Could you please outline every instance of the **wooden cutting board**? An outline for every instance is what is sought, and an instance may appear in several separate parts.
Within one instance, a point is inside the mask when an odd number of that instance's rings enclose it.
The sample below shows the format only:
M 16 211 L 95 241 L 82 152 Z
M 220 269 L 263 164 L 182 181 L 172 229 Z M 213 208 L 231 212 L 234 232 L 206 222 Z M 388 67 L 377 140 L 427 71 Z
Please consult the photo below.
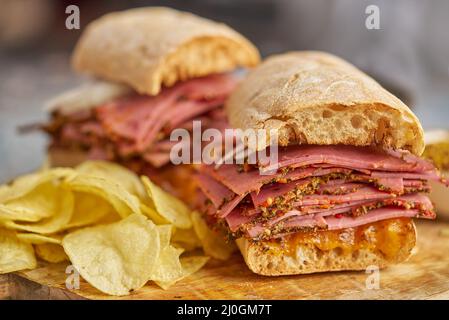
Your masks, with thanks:
M 418 248 L 416 253 L 407 263 L 381 270 L 379 276 L 379 289 L 369 289 L 366 285 L 367 280 L 373 279 L 371 274 L 363 272 L 340 272 L 299 276 L 265 277 L 252 274 L 246 267 L 240 255 L 236 253 L 228 262 L 210 261 L 207 266 L 195 274 L 183 280 L 167 290 L 163 290 L 153 284 L 149 284 L 131 295 L 124 297 L 112 297 L 103 294 L 82 280 L 79 290 L 68 290 L 65 285 L 67 264 L 59 264 L 55 265 L 43 263 L 35 270 L 0 276 L 0 298 L 21 299 L 249 299 L 253 300 L 258 299 L 449 299 L 449 223 L 418 222 Z

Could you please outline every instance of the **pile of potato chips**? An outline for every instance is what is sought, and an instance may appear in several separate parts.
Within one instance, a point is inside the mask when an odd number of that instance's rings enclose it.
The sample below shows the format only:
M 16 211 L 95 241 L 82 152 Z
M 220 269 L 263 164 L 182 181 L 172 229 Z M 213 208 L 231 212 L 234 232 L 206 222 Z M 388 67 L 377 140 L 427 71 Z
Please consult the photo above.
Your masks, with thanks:
M 144 286 L 148 281 L 152 281 L 164 289 L 202 268 L 211 256 L 218 259 L 228 259 L 235 247 L 224 241 L 223 237 L 210 230 L 197 212 L 191 212 L 186 205 L 154 184 L 146 177 L 139 178 L 136 174 L 117 164 L 100 161 L 88 161 L 75 168 L 57 168 L 44 170 L 18 178 L 10 184 L 0 186 L 0 274 L 35 268 L 37 264 L 36 258 L 53 263 L 70 262 L 85 280 L 102 292 L 113 295 L 125 295 Z M 201 247 L 206 255 L 200 252 Z

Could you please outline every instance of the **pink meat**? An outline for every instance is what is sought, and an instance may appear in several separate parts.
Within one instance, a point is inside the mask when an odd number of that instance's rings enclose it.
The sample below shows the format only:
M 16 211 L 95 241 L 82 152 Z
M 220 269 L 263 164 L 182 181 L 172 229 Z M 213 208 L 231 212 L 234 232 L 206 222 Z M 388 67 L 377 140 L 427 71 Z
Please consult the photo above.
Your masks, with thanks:
M 401 172 L 421 172 L 434 169 L 432 164 L 417 157 L 405 151 L 399 154 L 393 152 L 389 153 L 382 150 L 369 147 L 362 147 L 339 145 L 302 145 L 287 147 L 279 151 L 279 158 L 277 163 L 271 164 L 261 164 L 268 170 L 290 166 L 291 167 L 298 167 L 322 163 L 351 168 L 356 168 L 372 170 L 377 170 Z M 408 161 L 402 159 L 404 155 Z
M 155 97 L 134 95 L 117 99 L 96 108 L 97 117 L 109 136 L 114 142 L 124 140 L 130 143 L 128 148 L 121 151 L 140 153 L 151 147 L 164 127 L 172 129 L 184 123 L 188 120 L 207 112 L 223 104 L 224 100 L 232 91 L 236 84 L 236 79 L 230 75 L 224 74 L 195 79 L 181 83 L 165 90 Z
M 196 175 L 196 180 L 198 185 L 201 190 L 213 204 L 218 210 L 221 206 L 226 200 L 232 199 L 237 195 L 223 185 L 219 183 L 209 176 L 201 173 Z

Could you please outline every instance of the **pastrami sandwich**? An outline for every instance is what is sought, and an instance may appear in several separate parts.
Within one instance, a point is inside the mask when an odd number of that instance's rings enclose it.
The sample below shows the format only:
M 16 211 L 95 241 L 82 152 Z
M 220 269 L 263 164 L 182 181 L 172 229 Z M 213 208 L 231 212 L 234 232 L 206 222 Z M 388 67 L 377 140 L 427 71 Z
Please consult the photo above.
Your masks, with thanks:
M 380 268 L 406 260 L 411 254 L 416 242 L 416 230 L 412 218 L 435 219 L 432 204 L 424 193 L 429 191 L 429 180 L 444 182 L 433 165 L 419 157 L 424 150 L 423 131 L 418 119 L 406 105 L 357 68 L 332 55 L 319 52 L 292 52 L 270 57 L 252 72 L 242 81 L 226 103 L 226 111 L 232 128 L 271 130 L 277 134 L 278 156 L 276 163 L 258 162 L 251 165 L 224 164 L 220 166 L 202 165 L 197 178 L 202 199 L 201 208 L 207 220 L 211 221 L 234 237 L 248 266 L 253 272 L 264 275 L 282 275 L 344 270 L 361 270 L 373 265 Z M 270 166 L 278 169 L 273 175 L 262 175 Z M 259 144 L 259 149 L 269 148 L 268 140 Z
M 229 27 L 194 15 L 167 8 L 142 8 L 108 14 L 89 24 L 76 45 L 72 61 L 75 70 L 99 79 L 55 98 L 48 104 L 52 119 L 44 128 L 52 138 L 49 150 L 50 160 L 54 165 L 71 165 L 86 159 L 99 159 L 119 162 L 143 173 L 148 168 L 161 167 L 169 163 L 170 149 L 175 142 L 169 140 L 170 132 L 175 128 L 191 129 L 193 120 L 202 120 L 202 127 L 226 125 L 222 105 L 238 82 L 231 72 L 240 67 L 254 67 L 260 59 L 257 49 L 244 37 Z

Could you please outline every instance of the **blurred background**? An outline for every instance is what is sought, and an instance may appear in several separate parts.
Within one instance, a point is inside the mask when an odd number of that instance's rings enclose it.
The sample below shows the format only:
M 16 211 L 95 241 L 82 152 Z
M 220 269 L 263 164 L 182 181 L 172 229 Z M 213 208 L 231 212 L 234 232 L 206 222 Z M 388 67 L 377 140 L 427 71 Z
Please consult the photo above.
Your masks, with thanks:
M 17 126 L 44 120 L 46 116 L 42 109 L 44 102 L 53 96 L 82 82 L 82 78 L 72 73 L 70 67 L 70 53 L 79 35 L 89 22 L 107 12 L 142 6 L 161 5 L 188 11 L 229 24 L 250 39 L 259 47 L 263 56 L 288 50 L 326 50 L 347 59 L 375 78 L 412 108 L 426 129 L 435 128 L 449 128 L 449 0 L 420 1 L 416 0 L 377 1 L 349 0 L 185 0 L 178 1 L 118 0 L 75 1 L 59 0 L 0 0 L 0 181 L 5 181 L 17 175 L 38 168 L 44 160 L 46 141 L 42 134 L 18 135 Z M 80 6 L 81 30 L 69 30 L 65 27 L 66 9 L 70 5 Z M 368 5 L 376 5 L 380 10 L 380 30 L 368 30 L 364 23 L 368 16 L 365 12 Z

